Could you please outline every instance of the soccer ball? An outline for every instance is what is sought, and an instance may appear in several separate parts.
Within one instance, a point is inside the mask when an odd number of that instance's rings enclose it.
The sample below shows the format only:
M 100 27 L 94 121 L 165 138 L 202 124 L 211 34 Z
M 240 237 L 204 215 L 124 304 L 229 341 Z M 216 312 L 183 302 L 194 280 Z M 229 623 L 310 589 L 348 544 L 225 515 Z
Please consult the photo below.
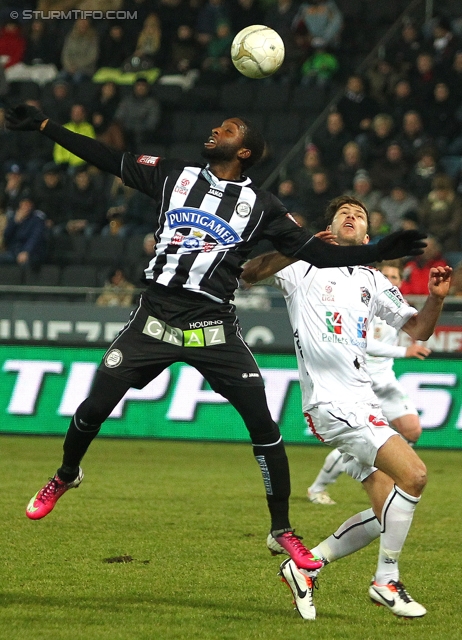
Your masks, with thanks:
M 235 37 L 232 43 L 231 50 L 231 57 L 234 65 L 240 73 L 247 77 L 256 79 L 268 77 L 279 69 L 284 59 L 285 51 L 284 44 L 280 36 L 272 29 L 263 25 L 252 25 L 241 30 Z

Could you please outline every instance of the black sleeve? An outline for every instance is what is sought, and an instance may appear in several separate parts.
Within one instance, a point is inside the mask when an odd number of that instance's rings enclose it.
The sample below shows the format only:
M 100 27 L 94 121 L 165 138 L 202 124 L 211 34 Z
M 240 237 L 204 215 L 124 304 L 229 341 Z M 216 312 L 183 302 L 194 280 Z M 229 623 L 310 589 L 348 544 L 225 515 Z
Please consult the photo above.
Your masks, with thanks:
M 41 133 L 87 162 L 102 170 L 115 175 L 121 178 L 121 168 L 123 153 L 109 148 L 103 144 L 86 136 L 72 132 L 53 121 L 49 120 L 47 124 Z
M 379 248 L 376 244 L 361 245 L 355 246 L 342 246 L 329 244 L 313 236 L 301 247 L 294 253 L 290 255 L 308 262 L 319 268 L 348 266 L 359 265 L 368 265 L 381 260 Z

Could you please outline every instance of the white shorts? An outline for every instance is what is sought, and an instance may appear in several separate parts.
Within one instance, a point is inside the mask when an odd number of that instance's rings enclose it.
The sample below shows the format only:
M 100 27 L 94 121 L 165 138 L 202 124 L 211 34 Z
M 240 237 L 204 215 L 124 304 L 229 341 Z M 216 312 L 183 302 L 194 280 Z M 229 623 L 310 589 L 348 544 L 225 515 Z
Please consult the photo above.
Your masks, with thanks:
M 390 437 L 398 435 L 389 425 L 381 410 L 380 405 L 367 403 L 330 403 L 317 406 L 304 412 L 309 427 L 313 434 L 321 441 L 334 448 L 338 448 L 343 453 L 343 461 L 346 466 L 345 470 L 351 477 L 362 482 L 376 470 L 374 463 L 379 449 Z
M 373 390 L 380 402 L 383 413 L 389 422 L 410 414 L 419 415 L 413 403 L 397 380 L 394 375 L 381 380 L 373 380 Z

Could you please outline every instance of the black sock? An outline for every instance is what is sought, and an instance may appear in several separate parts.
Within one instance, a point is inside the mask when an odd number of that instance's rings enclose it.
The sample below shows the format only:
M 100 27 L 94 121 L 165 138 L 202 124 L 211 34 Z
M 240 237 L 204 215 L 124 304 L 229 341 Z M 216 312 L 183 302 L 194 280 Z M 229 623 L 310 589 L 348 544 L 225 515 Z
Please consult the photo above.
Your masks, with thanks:
M 64 442 L 63 447 L 64 452 L 62 465 L 57 472 L 60 479 L 66 482 L 72 482 L 77 476 L 80 463 L 93 439 L 98 435 L 101 425 L 89 425 L 82 422 L 75 415 L 71 420 Z M 75 425 L 77 421 L 79 428 Z
M 281 441 L 274 445 L 266 446 L 253 445 L 253 449 L 255 457 L 261 469 L 266 490 L 268 507 L 271 515 L 271 531 L 283 529 L 291 529 L 289 517 L 290 478 L 288 461 L 283 442 Z

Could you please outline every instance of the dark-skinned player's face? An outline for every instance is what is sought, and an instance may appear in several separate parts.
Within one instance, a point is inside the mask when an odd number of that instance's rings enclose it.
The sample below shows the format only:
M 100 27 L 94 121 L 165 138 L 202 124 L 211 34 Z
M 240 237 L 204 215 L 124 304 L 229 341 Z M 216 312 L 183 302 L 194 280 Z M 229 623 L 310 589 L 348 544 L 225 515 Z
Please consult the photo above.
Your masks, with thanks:
M 240 150 L 244 148 L 243 141 L 246 129 L 244 123 L 237 118 L 232 118 L 224 121 L 220 126 L 213 129 L 212 133 L 204 144 L 201 154 L 205 159 L 217 162 L 234 160 Z

